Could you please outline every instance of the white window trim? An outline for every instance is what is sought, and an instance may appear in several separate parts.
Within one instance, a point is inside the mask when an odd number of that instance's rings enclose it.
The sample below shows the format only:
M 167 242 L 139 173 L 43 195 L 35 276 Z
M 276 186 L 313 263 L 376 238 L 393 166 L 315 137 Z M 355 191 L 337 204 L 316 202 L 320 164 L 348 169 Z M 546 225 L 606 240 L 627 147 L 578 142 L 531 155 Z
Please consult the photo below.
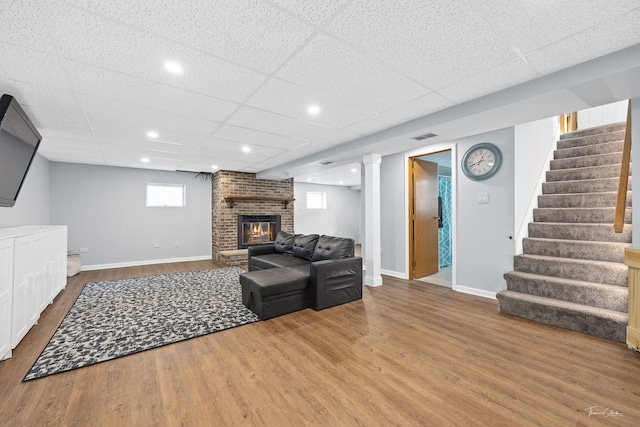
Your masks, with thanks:
M 186 207 L 186 184 L 157 183 L 147 182 L 146 185 L 146 192 L 145 203 L 146 207 L 154 208 L 157 207 L 182 208 Z M 154 204 L 150 204 L 149 195 L 149 187 L 160 188 L 182 188 L 182 198 L 181 205 Z
M 306 194 L 306 205 L 307 209 L 327 209 L 327 193 L 325 192 L 313 191 L 307 191 Z M 313 205 L 310 205 L 310 195 L 314 195 L 312 196 L 319 195 L 320 197 L 320 206 L 318 206 L 314 203 Z

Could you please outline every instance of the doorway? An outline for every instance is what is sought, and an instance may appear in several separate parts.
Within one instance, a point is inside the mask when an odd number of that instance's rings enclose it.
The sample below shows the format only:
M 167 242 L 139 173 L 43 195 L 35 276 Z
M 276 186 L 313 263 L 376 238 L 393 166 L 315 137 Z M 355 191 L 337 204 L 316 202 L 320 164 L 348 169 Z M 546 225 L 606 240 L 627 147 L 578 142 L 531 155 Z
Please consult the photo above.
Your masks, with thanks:
M 417 279 L 445 286 L 452 287 L 452 172 L 451 164 L 452 154 L 451 150 L 445 150 L 433 153 L 408 157 L 409 211 L 409 279 Z

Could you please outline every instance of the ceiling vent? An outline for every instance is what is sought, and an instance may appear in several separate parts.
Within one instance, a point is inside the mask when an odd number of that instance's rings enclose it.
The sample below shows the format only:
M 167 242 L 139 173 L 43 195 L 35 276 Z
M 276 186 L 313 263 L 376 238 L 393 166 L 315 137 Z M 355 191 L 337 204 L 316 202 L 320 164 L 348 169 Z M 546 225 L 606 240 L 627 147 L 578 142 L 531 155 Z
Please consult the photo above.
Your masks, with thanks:
M 330 165 L 334 163 L 333 161 L 326 161 L 324 162 L 320 162 L 319 165 L 324 166 Z
M 439 136 L 433 133 L 426 133 L 428 134 L 419 135 L 421 136 L 412 137 L 412 139 L 420 141 L 421 140 L 432 138 L 437 136 Z

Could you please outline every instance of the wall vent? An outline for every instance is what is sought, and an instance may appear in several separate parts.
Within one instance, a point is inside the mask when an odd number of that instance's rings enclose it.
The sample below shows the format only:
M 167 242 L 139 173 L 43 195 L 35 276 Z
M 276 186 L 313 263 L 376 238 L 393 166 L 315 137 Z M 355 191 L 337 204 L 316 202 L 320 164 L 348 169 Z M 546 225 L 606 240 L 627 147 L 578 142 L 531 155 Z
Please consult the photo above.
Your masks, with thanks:
M 432 138 L 437 136 L 439 136 L 433 133 L 426 133 L 428 134 L 419 135 L 421 136 L 412 137 L 412 139 L 417 140 L 422 140 Z

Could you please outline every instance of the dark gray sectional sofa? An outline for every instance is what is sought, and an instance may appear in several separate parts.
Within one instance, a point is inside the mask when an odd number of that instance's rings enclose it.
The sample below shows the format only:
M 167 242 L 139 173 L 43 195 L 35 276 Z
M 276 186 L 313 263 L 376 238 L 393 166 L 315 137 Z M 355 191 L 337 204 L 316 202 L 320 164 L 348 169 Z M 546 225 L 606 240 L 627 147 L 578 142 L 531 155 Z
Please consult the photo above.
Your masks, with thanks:
M 354 256 L 355 243 L 353 239 L 314 234 L 310 235 L 295 235 L 280 231 L 277 235 L 274 244 L 255 246 L 248 248 L 248 259 L 249 271 L 240 275 L 243 304 L 252 310 L 263 320 L 310 307 L 316 310 L 320 310 L 362 298 L 362 258 Z

